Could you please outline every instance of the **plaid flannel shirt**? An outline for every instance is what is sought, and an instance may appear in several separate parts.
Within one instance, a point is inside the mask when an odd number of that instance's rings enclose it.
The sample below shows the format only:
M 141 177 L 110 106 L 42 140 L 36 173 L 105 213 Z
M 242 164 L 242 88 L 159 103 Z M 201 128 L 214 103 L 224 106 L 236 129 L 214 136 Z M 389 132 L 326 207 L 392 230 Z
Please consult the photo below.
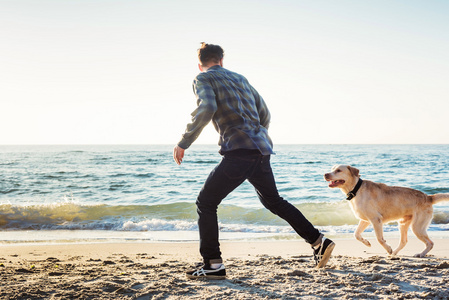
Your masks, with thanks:
M 192 113 L 192 122 L 188 124 L 186 130 L 178 144 L 179 147 L 186 149 L 196 140 L 206 125 L 212 120 L 214 126 L 220 136 L 219 144 L 221 148 L 220 153 L 240 149 L 257 149 L 264 155 L 273 154 L 273 145 L 268 133 L 268 128 L 270 121 L 270 113 L 263 99 L 244 76 L 228 70 L 218 65 L 210 67 L 206 72 L 199 73 L 194 80 L 193 85 L 193 90 L 197 99 L 197 107 Z

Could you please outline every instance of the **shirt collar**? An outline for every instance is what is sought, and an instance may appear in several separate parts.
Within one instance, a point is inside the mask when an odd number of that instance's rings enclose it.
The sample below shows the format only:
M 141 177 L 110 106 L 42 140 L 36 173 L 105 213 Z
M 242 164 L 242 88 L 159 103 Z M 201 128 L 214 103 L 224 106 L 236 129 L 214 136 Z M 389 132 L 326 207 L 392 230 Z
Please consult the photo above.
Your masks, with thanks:
M 216 69 L 223 68 L 219 65 L 215 65 L 211 67 L 209 67 L 207 71 L 211 70 L 215 70 Z

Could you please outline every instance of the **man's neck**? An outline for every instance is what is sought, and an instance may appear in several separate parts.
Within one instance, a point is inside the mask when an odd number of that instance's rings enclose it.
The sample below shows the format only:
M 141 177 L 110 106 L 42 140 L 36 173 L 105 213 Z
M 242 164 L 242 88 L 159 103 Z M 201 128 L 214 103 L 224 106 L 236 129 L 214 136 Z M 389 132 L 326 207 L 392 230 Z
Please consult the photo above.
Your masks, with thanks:
M 217 63 L 217 64 L 210 65 L 206 66 L 202 66 L 202 71 L 205 72 L 212 67 L 216 66 L 220 66 L 221 65 Z
M 201 72 L 205 72 L 210 68 L 214 66 L 218 66 L 216 65 L 223 67 L 223 59 L 222 59 L 217 63 L 212 63 L 208 65 L 204 65 L 198 64 L 199 68 Z

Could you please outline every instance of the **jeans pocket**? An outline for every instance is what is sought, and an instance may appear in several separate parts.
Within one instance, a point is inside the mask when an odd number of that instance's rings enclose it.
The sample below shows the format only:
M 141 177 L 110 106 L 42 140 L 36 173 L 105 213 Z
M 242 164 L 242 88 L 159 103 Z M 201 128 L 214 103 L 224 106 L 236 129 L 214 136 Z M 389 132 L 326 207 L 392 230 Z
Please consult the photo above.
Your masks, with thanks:
M 226 177 L 233 180 L 241 180 L 246 178 L 249 174 L 251 168 L 254 164 L 255 160 L 241 159 L 233 157 L 231 158 L 225 157 L 223 160 L 223 172 Z
M 264 156 L 261 163 L 261 171 L 264 173 L 268 173 L 272 172 L 272 170 L 270 160 L 270 156 Z

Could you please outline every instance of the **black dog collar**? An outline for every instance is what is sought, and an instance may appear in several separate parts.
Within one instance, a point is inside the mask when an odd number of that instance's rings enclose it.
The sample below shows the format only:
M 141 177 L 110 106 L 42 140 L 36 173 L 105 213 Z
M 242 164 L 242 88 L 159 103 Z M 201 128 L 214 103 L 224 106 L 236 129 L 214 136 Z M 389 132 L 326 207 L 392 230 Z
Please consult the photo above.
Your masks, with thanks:
M 349 201 L 355 197 L 356 195 L 356 194 L 361 186 L 363 181 L 360 177 L 356 185 L 352 191 L 347 194 L 347 196 L 346 200 L 350 200 Z

